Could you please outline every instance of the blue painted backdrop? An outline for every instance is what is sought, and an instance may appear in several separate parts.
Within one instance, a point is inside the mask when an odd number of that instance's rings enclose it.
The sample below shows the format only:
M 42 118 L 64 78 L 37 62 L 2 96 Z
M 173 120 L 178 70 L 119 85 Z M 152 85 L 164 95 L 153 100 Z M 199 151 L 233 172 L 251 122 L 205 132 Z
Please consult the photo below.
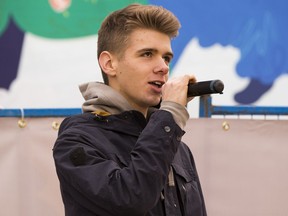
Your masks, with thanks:
M 242 77 L 246 77 L 250 78 L 250 82 L 247 87 L 235 95 L 235 99 L 238 103 L 249 104 L 256 101 L 271 88 L 276 78 L 284 73 L 288 73 L 288 1 L 284 0 L 206 0 L 180 0 L 176 1 L 156 0 L 150 0 L 149 3 L 163 5 L 175 13 L 179 18 L 182 24 L 181 34 L 178 39 L 174 41 L 173 47 L 176 54 L 176 61 L 188 42 L 194 37 L 198 38 L 201 46 L 208 47 L 219 42 L 222 46 L 231 45 L 239 49 L 241 56 L 236 68 L 237 73 Z

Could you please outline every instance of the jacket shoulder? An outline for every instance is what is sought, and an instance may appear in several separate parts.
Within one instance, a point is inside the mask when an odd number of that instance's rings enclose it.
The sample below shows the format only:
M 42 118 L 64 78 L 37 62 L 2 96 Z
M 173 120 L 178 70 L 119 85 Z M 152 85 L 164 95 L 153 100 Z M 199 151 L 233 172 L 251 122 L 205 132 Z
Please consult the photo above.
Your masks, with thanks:
M 88 123 L 93 121 L 93 115 L 90 113 L 82 113 L 84 114 L 80 114 L 67 117 L 62 121 L 60 125 L 59 132 L 60 133 L 67 129 L 77 125 L 85 123 L 88 124 Z

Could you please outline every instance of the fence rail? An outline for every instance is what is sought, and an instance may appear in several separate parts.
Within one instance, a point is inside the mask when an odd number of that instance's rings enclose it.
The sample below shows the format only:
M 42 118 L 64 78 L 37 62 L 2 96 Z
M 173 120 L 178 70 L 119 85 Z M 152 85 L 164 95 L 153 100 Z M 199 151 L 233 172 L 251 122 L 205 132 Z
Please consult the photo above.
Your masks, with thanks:
M 212 104 L 212 99 L 210 95 L 200 96 L 199 113 L 199 117 L 204 118 L 202 117 L 206 117 L 210 118 L 215 115 L 223 115 L 221 116 L 230 115 L 274 115 L 279 116 L 288 115 L 288 107 L 264 106 L 216 106 Z
M 200 96 L 199 111 L 199 117 L 202 118 L 206 117 L 211 118 L 212 116 L 239 115 L 267 115 L 284 116 L 288 116 L 288 107 L 258 106 L 216 106 L 212 104 L 212 99 L 210 95 Z M 12 109 L 0 109 L 0 117 L 23 117 L 21 118 L 28 117 L 64 117 L 72 115 L 79 114 L 82 112 L 81 108 L 30 108 L 18 109 L 14 108 Z
M 82 112 L 80 108 L 36 108 L 30 109 L 0 109 L 0 117 L 64 117 L 72 115 L 79 114 Z

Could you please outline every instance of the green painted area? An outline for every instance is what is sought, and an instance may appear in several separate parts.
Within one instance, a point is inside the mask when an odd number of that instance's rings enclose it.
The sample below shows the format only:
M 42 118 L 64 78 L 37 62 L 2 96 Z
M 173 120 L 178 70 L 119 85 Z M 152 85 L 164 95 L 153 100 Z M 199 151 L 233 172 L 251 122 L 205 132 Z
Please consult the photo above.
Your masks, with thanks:
M 12 18 L 23 31 L 32 33 L 39 36 L 50 38 L 73 38 L 96 34 L 104 18 L 111 12 L 117 9 L 119 9 L 129 4 L 136 2 L 143 4 L 148 4 L 148 0 L 69 0 L 66 1 L 69 2 L 69 6 L 60 8 L 60 10 L 55 9 L 52 5 L 53 0 L 0 0 L 0 35 L 4 32 L 8 24 L 9 19 Z M 57 3 L 57 0 L 53 1 Z

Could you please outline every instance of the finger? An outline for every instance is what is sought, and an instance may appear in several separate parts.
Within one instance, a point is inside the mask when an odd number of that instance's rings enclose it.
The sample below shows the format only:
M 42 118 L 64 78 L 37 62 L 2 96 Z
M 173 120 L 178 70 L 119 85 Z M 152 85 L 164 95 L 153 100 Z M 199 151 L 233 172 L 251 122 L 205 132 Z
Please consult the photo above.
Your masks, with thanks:
M 197 81 L 196 77 L 194 76 L 196 75 L 190 75 L 189 78 L 189 83 L 196 83 Z

